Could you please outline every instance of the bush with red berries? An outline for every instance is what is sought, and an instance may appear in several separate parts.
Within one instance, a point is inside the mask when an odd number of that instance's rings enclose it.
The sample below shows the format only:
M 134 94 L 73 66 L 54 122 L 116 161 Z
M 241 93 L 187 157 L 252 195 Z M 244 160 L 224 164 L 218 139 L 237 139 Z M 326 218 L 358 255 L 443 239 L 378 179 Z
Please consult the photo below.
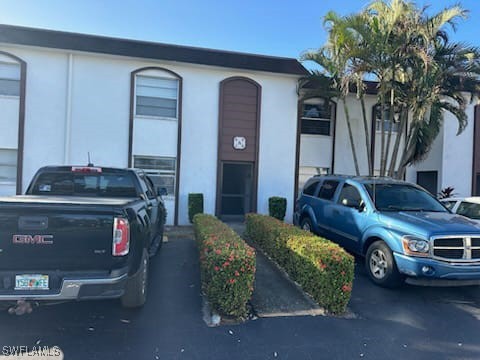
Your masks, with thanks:
M 337 314 L 344 313 L 350 299 L 354 274 L 354 258 L 339 246 L 330 241 L 268 216 L 256 214 L 246 214 L 246 236 L 254 242 L 286 271 L 290 277 L 294 280 L 322 306 L 332 313 Z
M 235 231 L 212 215 L 199 214 L 194 216 L 193 220 L 195 235 L 200 254 L 200 260 L 202 284 L 203 291 L 212 307 L 221 314 L 241 318 L 247 314 L 247 303 L 251 299 L 254 284 L 256 264 L 255 252 Z

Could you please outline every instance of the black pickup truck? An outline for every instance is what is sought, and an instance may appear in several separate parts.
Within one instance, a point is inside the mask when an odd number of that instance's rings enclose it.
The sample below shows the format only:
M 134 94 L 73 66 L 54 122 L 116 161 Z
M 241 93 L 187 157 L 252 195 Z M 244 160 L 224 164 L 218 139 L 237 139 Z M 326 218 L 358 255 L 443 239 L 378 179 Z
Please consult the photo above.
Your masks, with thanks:
M 162 243 L 166 212 L 161 196 L 165 193 L 165 189 L 155 189 L 152 181 L 143 171 L 134 169 L 102 168 L 91 166 L 52 166 L 41 168 L 34 177 L 24 196 L 0 197 L 0 301 L 53 301 L 120 298 L 124 307 L 141 307 L 146 301 L 149 258 L 157 252 Z

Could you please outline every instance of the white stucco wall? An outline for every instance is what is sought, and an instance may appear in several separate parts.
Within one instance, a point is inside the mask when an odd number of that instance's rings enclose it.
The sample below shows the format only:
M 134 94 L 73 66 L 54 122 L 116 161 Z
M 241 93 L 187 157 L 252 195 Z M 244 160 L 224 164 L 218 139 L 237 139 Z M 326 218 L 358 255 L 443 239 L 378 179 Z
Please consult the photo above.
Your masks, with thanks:
M 149 66 L 162 67 L 175 72 L 183 78 L 182 119 L 182 153 L 180 169 L 179 223 L 188 224 L 187 195 L 192 192 L 204 193 L 205 212 L 214 214 L 216 194 L 219 83 L 230 76 L 245 76 L 258 82 L 262 88 L 260 143 L 259 155 L 258 212 L 268 212 L 268 196 L 285 196 L 288 200 L 287 221 L 292 219 L 295 166 L 295 149 L 297 108 L 296 77 L 287 75 L 211 67 L 162 61 L 145 60 L 85 53 L 74 53 L 69 61 L 69 52 L 38 48 L 0 45 L 1 50 L 14 54 L 27 62 L 27 84 L 23 186 L 24 191 L 37 168 L 45 165 L 64 164 L 86 164 L 88 151 L 94 163 L 103 166 L 128 166 L 128 137 L 130 94 L 130 75 L 133 70 Z M 176 122 L 161 123 L 151 119 L 143 119 L 135 122 L 134 154 L 168 156 L 176 156 L 176 138 L 173 131 Z M 169 223 L 173 222 L 173 198 L 169 204 Z
M 332 156 L 332 149 L 333 137 L 331 136 L 319 135 L 301 134 L 300 155 L 300 166 L 331 168 Z
M 349 136 L 348 135 L 348 130 L 344 107 L 342 101 L 337 101 L 337 118 L 336 131 L 335 154 L 335 163 L 334 172 L 338 174 L 342 174 L 355 175 L 355 169 Z M 363 124 L 361 104 L 353 93 L 347 97 L 347 104 L 352 126 L 352 131 L 361 175 L 368 175 L 368 163 L 367 156 L 370 156 L 370 147 L 366 150 L 365 139 L 365 133 Z M 376 104 L 376 96 L 366 96 L 366 110 L 369 127 L 368 126 L 369 133 L 371 130 L 372 107 Z
M 422 161 L 418 163 L 407 168 L 406 175 L 406 180 L 413 183 L 417 183 L 417 172 L 422 171 L 438 171 L 438 192 L 444 187 L 443 185 L 443 163 L 444 143 L 444 139 L 445 135 L 444 128 L 442 127 L 438 136 L 435 140 L 429 153 L 427 157 Z
M 443 137 L 443 142 L 442 176 L 441 188 L 452 186 L 455 190 L 455 194 L 462 196 L 470 196 L 472 191 L 472 174 L 473 152 L 474 124 L 474 104 L 470 104 L 466 109 L 469 121 L 467 126 L 461 134 L 457 136 L 458 122 L 456 118 L 450 113 L 445 114 Z

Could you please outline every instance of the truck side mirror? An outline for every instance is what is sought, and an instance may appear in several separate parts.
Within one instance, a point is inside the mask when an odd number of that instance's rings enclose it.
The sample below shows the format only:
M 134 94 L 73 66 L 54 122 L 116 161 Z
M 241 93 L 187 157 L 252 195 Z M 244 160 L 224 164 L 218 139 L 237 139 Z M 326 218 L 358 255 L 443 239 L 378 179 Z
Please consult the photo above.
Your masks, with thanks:
M 166 196 L 168 193 L 166 188 L 164 187 L 161 187 L 157 188 L 157 195 L 160 196 Z

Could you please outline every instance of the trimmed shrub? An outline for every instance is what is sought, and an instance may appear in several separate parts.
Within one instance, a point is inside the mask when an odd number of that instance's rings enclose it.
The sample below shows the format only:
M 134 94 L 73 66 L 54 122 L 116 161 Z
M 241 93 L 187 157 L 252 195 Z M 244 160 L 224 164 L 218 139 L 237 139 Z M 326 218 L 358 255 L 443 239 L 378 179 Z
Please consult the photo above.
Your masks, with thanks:
M 287 199 L 282 197 L 270 197 L 268 201 L 269 203 L 269 215 L 281 221 L 283 221 L 285 217 L 287 204 Z
M 196 214 L 202 214 L 204 210 L 204 205 L 203 194 L 201 193 L 189 193 L 188 196 L 188 214 L 190 223 L 193 223 L 193 219 Z
M 255 214 L 246 214 L 246 236 L 257 244 L 287 272 L 290 277 L 294 280 L 322 306 L 332 313 L 337 314 L 344 312 L 350 299 L 354 274 L 354 258 L 339 246 L 327 240 L 268 216 Z
M 203 214 L 197 214 L 193 220 L 195 235 L 200 253 L 200 259 L 202 286 L 209 302 L 219 313 L 239 318 L 247 315 L 247 303 L 251 298 L 253 292 L 256 264 L 255 251 L 233 230 L 214 216 Z

